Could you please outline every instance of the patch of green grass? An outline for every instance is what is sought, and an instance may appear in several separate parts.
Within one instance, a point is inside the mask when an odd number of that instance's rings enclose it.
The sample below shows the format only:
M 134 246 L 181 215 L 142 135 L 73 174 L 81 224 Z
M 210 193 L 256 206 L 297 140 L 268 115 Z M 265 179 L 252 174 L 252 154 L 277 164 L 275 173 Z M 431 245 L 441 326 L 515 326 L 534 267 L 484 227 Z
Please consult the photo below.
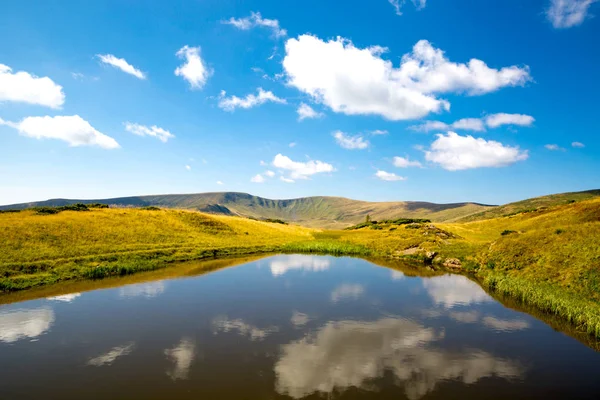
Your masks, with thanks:
M 312 253 L 336 255 L 368 256 L 376 255 L 376 252 L 364 246 L 346 242 L 323 240 L 313 240 L 286 244 L 278 248 L 278 251 L 286 253 Z

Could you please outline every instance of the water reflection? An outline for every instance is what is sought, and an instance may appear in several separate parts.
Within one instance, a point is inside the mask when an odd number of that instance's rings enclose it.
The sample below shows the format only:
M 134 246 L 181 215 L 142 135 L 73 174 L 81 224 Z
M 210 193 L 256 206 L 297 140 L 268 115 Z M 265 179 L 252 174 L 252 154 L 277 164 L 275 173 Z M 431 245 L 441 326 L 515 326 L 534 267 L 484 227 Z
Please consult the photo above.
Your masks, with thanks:
M 239 335 L 248 337 L 252 340 L 262 340 L 270 334 L 279 331 L 278 327 L 273 326 L 262 329 L 247 323 L 240 319 L 228 319 L 227 316 L 219 316 L 213 320 L 212 324 L 214 333 L 225 332 L 237 332 Z
M 10 343 L 26 338 L 35 339 L 50 329 L 55 319 L 54 311 L 50 308 L 46 307 L 42 307 L 25 310 L 8 311 L 0 313 L 0 341 Z
M 109 366 L 120 357 L 125 356 L 131 353 L 135 346 L 135 342 L 131 342 L 124 345 L 114 347 L 105 353 L 101 354 L 98 356 L 90 359 L 86 364 L 93 366 Z
M 423 286 L 434 302 L 447 308 L 451 308 L 457 305 L 468 305 L 476 303 L 489 302 L 493 300 L 483 289 L 474 282 L 463 276 L 451 275 L 445 275 L 422 280 Z
M 448 316 L 458 322 L 469 324 L 477 323 L 481 323 L 483 327 L 500 332 L 509 332 L 527 329 L 530 327 L 530 323 L 522 319 L 517 318 L 513 319 L 504 319 L 492 316 L 488 316 L 482 317 L 481 312 L 475 311 L 458 311 L 454 312 L 450 312 Z
M 364 294 L 365 290 L 364 286 L 359 284 L 342 284 L 334 289 L 331 294 L 331 301 L 335 303 L 341 300 L 352 299 L 356 300 Z
M 294 326 L 299 327 L 306 325 L 310 320 L 310 317 L 306 314 L 295 311 L 292 316 L 290 320 L 290 321 Z
M 155 297 L 161 294 L 165 291 L 165 281 L 158 281 L 160 282 L 155 282 L 139 284 L 129 285 L 119 288 L 119 297 L 143 297 L 150 298 Z
M 473 349 L 466 349 L 454 352 L 433 346 L 445 336 L 443 330 L 435 330 L 405 318 L 384 318 L 372 322 L 350 321 L 330 322 L 315 332 L 281 347 L 281 355 L 274 368 L 277 377 L 276 388 L 278 392 L 298 399 L 316 392 L 328 393 L 354 387 L 368 389 L 373 379 L 382 378 L 386 371 L 390 371 L 403 385 L 407 398 L 418 399 L 434 389 L 438 382 L 450 379 L 459 380 L 469 385 L 485 377 L 495 376 L 507 379 L 520 377 L 524 370 L 517 362 L 497 357 L 484 351 Z
M 166 349 L 164 352 L 167 358 L 173 363 L 173 367 L 167 370 L 166 372 L 169 377 L 174 380 L 187 379 L 189 374 L 192 363 L 195 357 L 195 353 L 196 345 L 192 339 L 184 337 L 180 341 L 176 346 L 170 349 Z
M 47 300 L 52 301 L 65 302 L 69 303 L 74 301 L 77 298 L 81 296 L 81 293 L 70 293 L 72 294 L 67 294 L 49 297 L 46 298 Z
M 316 256 L 290 255 L 291 256 L 275 257 L 270 263 L 271 272 L 273 276 L 280 276 L 292 270 L 319 271 L 324 271 L 328 269 L 331 263 L 331 262 L 328 258 Z

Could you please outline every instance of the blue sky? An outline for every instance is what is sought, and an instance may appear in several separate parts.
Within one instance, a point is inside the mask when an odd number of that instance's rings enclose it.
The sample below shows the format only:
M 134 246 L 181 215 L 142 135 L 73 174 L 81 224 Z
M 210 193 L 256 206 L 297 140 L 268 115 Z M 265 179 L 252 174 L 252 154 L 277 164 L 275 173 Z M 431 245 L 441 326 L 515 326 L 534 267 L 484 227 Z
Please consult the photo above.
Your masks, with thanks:
M 597 125 L 600 53 L 599 3 L 591 0 L 390 1 L 302 2 L 258 1 L 96 2 L 19 0 L 3 2 L 0 8 L 0 163 L 0 204 L 56 198 L 98 198 L 147 194 L 240 191 L 271 198 L 329 195 L 368 200 L 421 200 L 437 202 L 473 201 L 497 204 L 549 193 L 600 188 L 599 134 Z

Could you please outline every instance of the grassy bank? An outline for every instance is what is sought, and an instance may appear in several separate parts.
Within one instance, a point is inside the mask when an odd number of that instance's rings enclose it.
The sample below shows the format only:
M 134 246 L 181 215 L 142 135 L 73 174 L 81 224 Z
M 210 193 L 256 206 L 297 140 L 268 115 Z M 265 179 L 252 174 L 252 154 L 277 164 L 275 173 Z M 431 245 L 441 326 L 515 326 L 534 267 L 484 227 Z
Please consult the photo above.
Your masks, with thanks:
M 34 210 L 0 214 L 0 292 L 10 292 L 68 281 L 91 280 L 115 276 L 125 276 L 144 271 L 155 271 L 177 262 L 276 252 L 287 253 L 311 253 L 368 257 L 423 260 L 427 253 L 436 254 L 433 260 L 434 268 L 443 270 L 443 264 L 450 258 L 458 260 L 460 265 L 455 270 L 471 273 L 488 289 L 511 297 L 573 323 L 581 330 L 600 336 L 600 198 L 516 213 L 502 217 L 462 223 L 431 223 L 423 221 L 382 221 L 350 230 L 316 230 L 293 225 L 261 221 L 238 217 L 218 216 L 189 211 L 156 209 L 95 209 L 84 211 L 65 209 L 58 213 L 39 213 Z

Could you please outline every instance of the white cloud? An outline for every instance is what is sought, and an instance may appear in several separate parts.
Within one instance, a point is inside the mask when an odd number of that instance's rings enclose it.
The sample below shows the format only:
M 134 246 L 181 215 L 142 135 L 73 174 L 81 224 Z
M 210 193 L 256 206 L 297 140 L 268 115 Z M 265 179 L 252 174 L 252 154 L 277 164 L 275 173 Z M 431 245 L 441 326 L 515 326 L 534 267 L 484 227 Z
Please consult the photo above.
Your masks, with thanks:
M 288 146 L 291 148 L 295 147 L 297 144 L 296 142 L 290 142 Z
M 334 289 L 331 294 L 331 301 L 335 303 L 342 300 L 352 299 L 355 300 L 362 296 L 365 291 L 364 286 L 359 284 L 342 284 Z
M 295 183 L 295 180 L 287 178 L 283 176 L 280 176 L 280 180 L 286 183 Z
M 489 68 L 482 60 L 472 59 L 466 64 L 451 63 L 441 50 L 435 48 L 426 40 L 419 41 L 413 48 L 412 52 L 403 56 L 399 68 L 394 68 L 393 63 L 380 57 L 387 49 L 380 46 L 373 46 L 361 49 L 354 46 L 349 40 L 339 37 L 335 40 L 324 41 L 315 36 L 302 35 L 286 42 L 286 55 L 282 63 L 290 85 L 313 97 L 315 101 L 325 104 L 334 111 L 350 115 L 361 114 L 376 114 L 391 120 L 403 120 L 420 118 L 432 112 L 448 111 L 450 106 L 448 101 L 436 98 L 438 93 L 466 93 L 470 95 L 481 95 L 509 86 L 522 86 L 531 79 L 527 67 L 512 66 L 499 69 Z
M 300 255 L 288 255 L 286 256 L 280 256 L 273 259 L 270 263 L 270 269 L 273 276 L 280 276 L 292 270 L 298 270 L 314 272 L 319 271 L 324 271 L 329 268 L 331 263 L 328 259 L 316 256 Z
M 307 179 L 311 176 L 318 173 L 332 172 L 335 171 L 334 167 L 330 164 L 320 161 L 311 160 L 307 162 L 299 162 L 291 160 L 290 158 L 281 154 L 277 154 L 274 158 L 272 164 L 274 167 L 289 171 L 290 177 L 292 179 Z
M 88 122 L 77 115 L 72 116 L 61 116 L 27 117 L 17 123 L 10 122 L 0 119 L 0 125 L 6 125 L 17 129 L 21 135 L 37 139 L 52 139 L 63 140 L 73 147 L 82 146 L 96 146 L 107 149 L 115 149 L 120 147 L 116 140 L 94 129 Z
M 259 165 L 263 166 L 267 166 L 269 164 L 264 161 L 265 160 L 260 160 Z
M 250 181 L 254 183 L 263 183 L 265 182 L 265 178 L 260 174 L 256 174 L 258 175 L 253 176 Z
M 10 343 L 27 338 L 34 339 L 48 331 L 54 322 L 55 318 L 54 312 L 51 308 L 43 307 L 39 308 L 4 312 L 0 312 L 0 342 Z
M 374 130 L 369 132 L 372 135 L 385 135 L 389 133 L 387 130 Z
M 70 293 L 72 294 L 67 294 L 55 296 L 47 297 L 46 299 L 50 301 L 54 301 L 71 303 L 72 302 L 77 298 L 81 296 L 81 293 Z
M 498 127 L 502 125 L 512 125 L 527 126 L 531 126 L 535 120 L 532 116 L 521 114 L 517 114 L 497 113 L 485 117 L 485 121 L 488 127 L 493 128 Z
M 122 346 L 117 346 L 109 350 L 109 351 L 98 356 L 90 359 L 87 363 L 88 365 L 95 366 L 99 367 L 100 366 L 110 365 L 119 358 L 128 355 L 134 348 L 135 344 L 136 343 L 132 342 Z
M 266 170 L 264 174 L 269 177 L 271 178 L 275 176 L 275 172 L 274 172 L 270 170 Z
M 481 138 L 475 138 L 469 135 L 465 136 L 461 136 L 453 132 L 448 132 L 447 135 L 442 134 L 438 134 L 436 139 L 431 145 L 429 150 L 425 151 L 425 156 L 426 160 L 441 165 L 444 169 L 452 171 L 486 167 L 503 167 L 528 158 L 528 152 L 520 150 L 518 146 L 514 147 L 506 146 L 499 142 L 491 140 L 487 141 Z
M 454 381 L 472 384 L 486 377 L 508 380 L 521 377 L 526 370 L 516 361 L 500 358 L 478 349 L 471 348 L 454 351 L 446 349 L 441 343 L 444 337 L 443 331 L 438 332 L 408 319 L 388 317 L 373 321 L 356 321 L 346 320 L 331 322 L 300 339 L 281 346 L 278 359 L 274 367 L 276 379 L 275 388 L 278 393 L 298 399 L 310 396 L 325 397 L 330 394 L 341 395 L 346 389 L 353 388 L 368 390 L 373 387 L 373 382 L 390 374 L 409 400 L 416 400 L 433 391 L 439 383 Z
M 464 276 L 452 275 L 444 275 L 423 280 L 423 285 L 426 290 L 435 303 L 442 305 L 446 308 L 451 308 L 457 305 L 466 305 L 478 303 L 494 301 L 481 287 Z
M 189 165 L 185 165 L 185 169 L 189 171 L 193 168 Z
M 337 131 L 333 133 L 333 137 L 335 138 L 337 143 L 343 148 L 352 150 L 357 149 L 364 149 L 368 148 L 370 144 L 368 140 L 364 140 L 364 139 L 361 135 L 350 136 L 341 131 Z
M 213 71 L 207 67 L 205 62 L 200 55 L 201 47 L 190 47 L 186 45 L 177 51 L 176 56 L 181 59 L 185 60 L 183 64 L 176 68 L 174 72 L 176 76 L 180 76 L 188 82 L 192 89 L 202 89 L 209 77 L 212 75 Z
M 588 8 L 598 0 L 550 0 L 550 6 L 546 12 L 547 19 L 551 22 L 554 28 L 568 28 L 579 25 L 588 17 Z
M 239 335 L 247 337 L 252 341 L 259 341 L 264 339 L 271 334 L 279 331 L 279 328 L 275 326 L 264 328 L 258 328 L 258 327 L 247 323 L 240 319 L 230 319 L 226 316 L 221 316 L 214 319 L 212 322 L 213 333 L 216 334 L 220 332 L 237 332 Z
M 195 351 L 196 345 L 190 338 L 182 338 L 178 344 L 178 345 L 170 349 L 165 349 L 164 354 L 169 360 L 173 362 L 173 368 L 169 369 L 166 373 L 172 380 L 187 379 L 193 361 L 195 357 Z
M 583 143 L 579 142 L 572 142 L 571 145 L 572 147 L 577 148 L 583 148 L 586 146 Z
M 218 106 L 224 110 L 231 112 L 238 108 L 246 109 L 261 105 L 267 102 L 273 102 L 281 104 L 286 104 L 286 100 L 278 97 L 270 91 L 266 91 L 259 87 L 257 90 L 259 95 L 249 94 L 244 98 L 240 98 L 236 96 L 226 97 L 225 98 L 226 92 L 221 90 L 220 98 Z
M 407 179 L 406 177 L 399 176 L 394 173 L 390 173 L 382 170 L 378 170 L 375 174 L 375 178 L 376 177 L 381 180 L 386 181 L 403 181 Z
M 258 12 L 251 12 L 251 16 L 237 19 L 233 17 L 226 21 L 223 21 L 224 24 L 228 24 L 232 25 L 237 28 L 243 30 L 248 30 L 254 27 L 265 27 L 271 29 L 274 37 L 279 38 L 287 35 L 287 31 L 281 28 L 278 20 L 262 18 L 261 14 Z
M 126 130 L 136 135 L 141 136 L 149 136 L 158 138 L 161 141 L 165 143 L 170 139 L 176 137 L 168 131 L 155 125 L 149 127 L 135 123 L 127 122 L 124 124 Z
M 397 156 L 393 158 L 393 165 L 399 168 L 417 167 L 421 168 L 422 164 L 418 161 L 412 161 L 407 158 Z
M 388 0 L 388 1 L 393 7 L 395 11 L 396 15 L 400 16 L 403 14 L 402 13 L 401 9 L 404 4 L 406 0 Z M 423 9 L 426 5 L 426 0 L 412 0 L 413 5 L 415 6 L 417 10 L 419 10 Z
M 110 65 L 126 73 L 134 76 L 142 80 L 146 79 L 146 75 L 140 70 L 129 64 L 126 60 L 122 58 L 118 58 L 111 54 L 102 55 L 98 54 L 97 56 L 102 63 Z
M 223 185 L 225 184 L 221 181 L 217 181 L 216 184 L 219 185 Z
M 305 119 L 321 118 L 325 115 L 321 112 L 316 111 L 310 106 L 304 103 L 301 103 L 297 109 L 298 117 L 299 115 L 298 120 L 301 121 Z
M 6 101 L 19 102 L 44 106 L 56 109 L 60 108 L 64 104 L 65 98 L 62 87 L 48 77 L 38 77 L 27 72 L 21 71 L 13 73 L 11 68 L 4 64 L 0 64 L 0 102 Z
M 547 150 L 554 151 L 565 151 L 565 149 L 561 147 L 556 144 L 547 144 L 544 146 Z

